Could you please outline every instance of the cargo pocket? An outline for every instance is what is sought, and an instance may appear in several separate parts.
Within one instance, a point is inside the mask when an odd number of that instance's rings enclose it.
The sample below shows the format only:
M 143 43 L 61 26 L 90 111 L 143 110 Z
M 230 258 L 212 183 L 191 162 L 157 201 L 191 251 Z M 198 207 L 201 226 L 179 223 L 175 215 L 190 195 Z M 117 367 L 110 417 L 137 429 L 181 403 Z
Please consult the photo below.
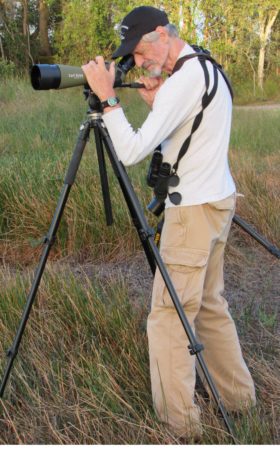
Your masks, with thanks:
M 201 302 L 205 272 L 209 254 L 209 252 L 203 250 L 187 248 L 183 249 L 178 249 L 178 247 L 165 247 L 161 249 L 161 255 L 182 306 L 188 306 L 196 308 Z M 161 275 L 157 269 L 155 278 L 153 294 L 153 301 L 152 306 L 159 306 L 172 307 L 173 303 Z

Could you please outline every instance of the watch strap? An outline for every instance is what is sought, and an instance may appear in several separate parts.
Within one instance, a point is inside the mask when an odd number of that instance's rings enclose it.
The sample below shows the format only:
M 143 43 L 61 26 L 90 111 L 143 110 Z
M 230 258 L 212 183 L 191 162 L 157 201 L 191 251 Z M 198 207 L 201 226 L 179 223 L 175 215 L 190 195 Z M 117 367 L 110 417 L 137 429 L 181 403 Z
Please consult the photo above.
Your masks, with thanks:
M 101 102 L 101 105 L 103 109 L 107 107 L 113 107 L 117 105 L 120 101 L 121 100 L 117 97 L 110 97 L 106 100 Z

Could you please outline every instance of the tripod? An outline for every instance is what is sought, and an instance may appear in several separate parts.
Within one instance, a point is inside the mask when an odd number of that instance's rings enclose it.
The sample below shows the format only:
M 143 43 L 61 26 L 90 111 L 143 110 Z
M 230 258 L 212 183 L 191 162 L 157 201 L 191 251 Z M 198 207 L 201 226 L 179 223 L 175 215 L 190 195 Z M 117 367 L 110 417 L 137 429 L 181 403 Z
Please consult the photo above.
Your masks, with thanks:
M 188 347 L 190 354 L 196 356 L 199 365 L 213 397 L 221 414 L 227 429 L 233 442 L 237 443 L 232 431 L 230 420 L 202 356 L 203 346 L 197 342 L 195 336 L 189 323 L 159 252 L 158 248 L 154 240 L 154 231 L 149 227 L 138 199 L 128 177 L 124 167 L 118 159 L 107 130 L 102 119 L 102 112 L 99 98 L 87 89 L 85 93 L 88 100 L 89 108 L 87 120 L 81 125 L 77 141 L 64 182 L 53 218 L 47 235 L 44 239 L 44 247 L 25 306 L 17 333 L 11 347 L 7 353 L 8 360 L 0 387 L 0 399 L 4 394 L 5 388 L 18 350 L 44 270 L 50 250 L 55 241 L 56 235 L 68 197 L 76 176 L 84 150 L 92 128 L 94 131 L 103 195 L 106 219 L 108 225 L 113 223 L 110 198 L 104 153 L 104 145 L 115 174 L 118 180 L 133 222 L 140 239 L 153 275 L 157 266 L 159 269 L 173 302 L 189 341 Z

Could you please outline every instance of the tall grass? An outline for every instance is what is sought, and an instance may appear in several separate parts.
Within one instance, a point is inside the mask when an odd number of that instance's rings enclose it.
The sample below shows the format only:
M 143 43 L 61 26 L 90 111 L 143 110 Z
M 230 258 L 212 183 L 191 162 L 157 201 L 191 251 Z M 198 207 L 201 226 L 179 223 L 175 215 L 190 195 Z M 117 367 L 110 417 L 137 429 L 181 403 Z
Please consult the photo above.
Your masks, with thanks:
M 86 116 L 87 104 L 83 99 L 82 89 L 51 92 L 35 92 L 23 82 L 18 82 L 8 96 L 10 86 L 7 82 L 7 90 L 4 96 L 4 106 L 0 128 L 1 140 L 0 150 L 1 158 L 0 195 L 1 253 L 6 260 L 18 259 L 24 263 L 29 262 L 37 253 L 34 248 L 47 231 L 50 223 L 71 157 L 78 133 L 79 126 Z M 133 234 L 125 204 L 110 166 L 108 169 L 114 214 L 115 225 L 110 228 L 105 225 L 97 159 L 93 136 L 88 145 L 60 227 L 55 255 L 59 257 L 81 252 L 97 257 L 108 256 L 124 251 L 133 250 L 137 241 Z M 135 111 L 133 103 L 129 97 L 127 104 L 135 118 L 142 113 L 141 108 Z M 135 178 L 136 190 L 142 200 L 144 194 L 139 187 L 139 173 Z
M 280 110 L 264 111 L 259 110 L 253 111 L 243 111 L 239 109 L 234 111 L 231 139 L 230 161 L 233 174 L 236 181 L 238 192 L 245 196 L 238 199 L 238 213 L 246 220 L 254 226 L 276 244 L 280 242 L 279 212 L 280 202 L 280 181 L 279 177 L 280 161 L 280 130 L 278 125 L 280 118 Z
M 0 132 L 0 155 L 1 159 L 0 176 L 0 253 L 3 260 L 24 265 L 36 260 L 40 251 L 40 241 L 47 232 L 52 218 L 77 137 L 79 126 L 85 117 L 87 105 L 84 101 L 81 87 L 61 91 L 35 92 L 26 82 L 19 80 L 5 81 L 0 88 L 1 113 Z M 78 258 L 92 257 L 106 259 L 133 252 L 139 245 L 123 198 L 110 166 L 108 170 L 115 223 L 112 227 L 106 227 L 104 215 L 97 159 L 93 136 L 87 146 L 75 183 L 72 189 L 57 237 L 57 244 L 50 257 L 57 258 L 74 255 Z M 238 202 L 238 210 L 243 216 L 276 243 L 279 239 L 279 230 L 277 226 L 277 209 L 279 205 L 279 178 L 277 174 L 279 163 L 279 112 L 255 112 L 237 110 L 233 122 L 231 161 L 232 168 L 239 190 L 247 196 Z M 136 92 L 121 91 L 120 95 L 128 117 L 135 127 L 139 126 L 147 113 L 146 107 L 139 101 Z M 150 199 L 151 193 L 145 182 L 148 159 L 141 164 L 128 170 L 138 196 L 144 208 Z M 154 219 L 150 217 L 151 224 L 154 225 Z
M 44 277 L 34 310 L 29 320 L 19 354 L 6 390 L 5 399 L 1 402 L 0 429 L 0 444 L 171 444 L 182 443 L 157 420 L 152 408 L 149 376 L 147 342 L 145 331 L 145 320 L 148 312 L 146 299 L 140 294 L 136 303 L 131 302 L 124 279 L 120 276 L 113 281 L 101 284 L 82 273 L 79 282 L 69 270 L 49 266 Z M 258 375 L 256 380 L 260 401 L 257 409 L 235 419 L 236 436 L 240 443 L 268 444 L 277 441 L 276 415 L 278 406 L 279 381 L 276 370 L 268 366 L 263 358 L 257 358 L 253 352 L 248 352 L 247 356 L 252 371 Z M 15 334 L 22 307 L 22 301 L 27 286 L 31 281 L 31 273 L 20 277 L 3 269 L 0 274 L 6 285 L 6 291 L 0 293 L 0 333 L 4 338 L 0 343 L 1 356 Z M 226 444 L 230 441 L 215 411 L 200 392 L 196 397 L 203 410 L 203 444 Z M 5 363 L 1 360 L 0 371 Z
M 95 147 L 92 137 L 84 156 L 63 217 L 51 259 L 59 259 L 59 265 L 49 259 L 4 398 L 0 403 L 0 444 L 175 444 L 182 443 L 156 419 L 152 406 L 149 376 L 147 342 L 145 327 L 151 283 L 133 290 L 133 299 L 128 282 L 111 267 L 112 277 L 99 278 L 87 275 L 79 265 L 77 272 L 65 265 L 64 256 L 68 262 L 113 261 L 133 253 L 140 245 L 115 178 L 108 166 L 115 224 L 106 228 Z M 14 337 L 33 275 L 28 265 L 34 266 L 41 250 L 40 239 L 47 233 L 76 140 L 78 129 L 87 109 L 80 88 L 51 92 L 35 92 L 23 80 L 12 80 L 0 86 L 1 115 L 0 128 L 0 253 L 2 261 L 0 279 L 0 356 L 8 348 Z M 246 197 L 238 199 L 238 212 L 276 243 L 279 238 L 276 210 L 279 204 L 279 139 L 279 112 L 256 112 L 235 110 L 231 143 L 231 165 L 238 188 Z M 236 435 L 241 444 L 270 444 L 279 442 L 277 419 L 279 415 L 279 394 L 277 321 L 270 297 L 275 270 L 270 262 L 270 272 L 264 274 L 266 282 L 259 291 L 260 307 L 251 294 L 246 303 L 234 311 L 247 361 L 255 379 L 259 401 L 256 409 L 235 419 Z M 203 390 L 197 392 L 197 400 L 203 411 L 203 444 L 226 444 L 230 442 L 213 406 L 206 401 Z M 240 280 L 240 270 L 247 262 L 238 249 L 230 246 L 226 261 L 230 263 L 233 282 L 243 290 L 253 285 L 255 278 Z M 137 101 L 137 93 L 124 91 L 120 93 L 127 114 L 135 127 L 140 125 L 147 112 L 145 106 Z M 148 160 L 128 171 L 143 207 L 147 204 L 151 195 L 145 183 Z M 2 375 L 5 362 L 1 356 L 0 371 Z
M 263 102 L 275 103 L 280 101 L 280 87 L 279 76 L 271 76 L 265 80 L 263 89 L 260 89 L 257 84 L 257 80 L 253 81 L 253 79 L 241 80 L 243 81 L 237 80 L 233 83 L 234 89 L 235 99 L 235 103 L 240 105 L 251 104 L 259 104 Z

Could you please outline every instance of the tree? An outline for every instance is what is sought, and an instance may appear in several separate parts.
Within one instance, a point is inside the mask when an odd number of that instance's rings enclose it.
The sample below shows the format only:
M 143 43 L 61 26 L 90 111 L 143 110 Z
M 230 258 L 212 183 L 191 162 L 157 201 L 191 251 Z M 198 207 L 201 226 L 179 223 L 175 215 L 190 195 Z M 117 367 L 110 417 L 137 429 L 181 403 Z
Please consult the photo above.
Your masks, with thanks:
M 25 69 L 28 70 L 29 62 L 29 57 L 31 61 L 33 64 L 33 59 L 31 54 L 30 43 L 30 37 L 29 20 L 29 16 L 28 5 L 27 0 L 22 0 L 22 23 L 24 43 L 25 65 Z
M 116 31 L 117 25 L 130 10 L 140 4 L 138 0 L 0 0 L 0 60 L 14 63 L 19 72 L 27 71 L 32 62 L 49 62 L 53 59 L 60 63 L 80 64 L 99 54 L 104 55 L 108 60 L 119 43 L 119 37 Z M 167 13 L 171 22 L 178 27 L 181 37 L 191 43 L 198 43 L 209 49 L 229 73 L 233 81 L 245 82 L 253 76 L 262 90 L 265 77 L 272 73 L 279 74 L 280 0 L 189 0 L 141 0 L 141 5 L 150 5 L 164 9 Z
M 258 85 L 262 91 L 263 90 L 264 74 L 264 70 L 266 50 L 268 43 L 272 30 L 274 24 L 280 9 L 279 5 L 279 1 L 272 3 L 271 1 L 267 2 L 267 1 L 260 4 L 259 3 L 258 10 L 259 36 L 260 42 L 259 56 L 258 67 Z
M 2 0 L 0 3 L 0 31 L 2 46 L 1 52 L 4 57 L 6 61 L 12 61 L 16 64 L 20 63 L 21 65 L 25 60 L 25 48 L 22 37 L 23 35 L 22 21 L 21 10 L 22 6 L 20 2 L 17 2 L 12 0 L 8 1 Z
M 197 43 L 197 36 L 196 32 L 197 26 L 196 19 L 198 8 L 199 0 L 173 0 L 172 2 L 164 0 L 166 1 L 161 1 L 161 5 L 164 9 L 168 15 L 170 22 L 174 24 L 178 29 L 182 38 L 191 43 Z M 155 6 L 159 6 L 156 3 Z
M 271 36 L 268 49 L 269 59 L 269 67 L 268 65 L 269 72 L 273 74 L 274 76 L 279 77 L 280 75 L 280 44 L 279 46 L 280 38 L 280 14 L 278 14 L 274 24 L 274 30 Z
M 272 34 L 273 26 L 276 20 L 280 7 L 280 0 L 247 0 L 246 2 L 230 0 L 204 0 L 200 2 L 200 6 L 205 18 L 203 31 L 204 37 L 211 49 L 218 57 L 221 63 L 239 80 L 243 78 L 245 81 L 249 74 L 248 70 L 252 72 L 254 83 L 257 76 L 259 88 L 263 89 L 264 75 L 264 70 L 271 57 L 267 52 L 268 46 L 270 42 Z
M 12 62 L 16 67 L 18 72 L 27 72 L 31 63 L 33 62 L 33 58 L 32 54 L 35 48 L 35 47 L 32 48 L 30 29 L 34 27 L 34 22 L 35 16 L 34 14 L 35 0 L 23 0 L 19 1 L 7 0 L 2 0 L 0 3 L 0 33 L 2 45 L 1 52 L 2 59 L 4 59 L 8 62 Z
M 49 7 L 46 1 L 47 0 L 39 0 L 39 39 L 40 43 L 39 52 L 39 56 L 46 57 L 50 57 L 51 55 L 51 49 L 49 39 Z

